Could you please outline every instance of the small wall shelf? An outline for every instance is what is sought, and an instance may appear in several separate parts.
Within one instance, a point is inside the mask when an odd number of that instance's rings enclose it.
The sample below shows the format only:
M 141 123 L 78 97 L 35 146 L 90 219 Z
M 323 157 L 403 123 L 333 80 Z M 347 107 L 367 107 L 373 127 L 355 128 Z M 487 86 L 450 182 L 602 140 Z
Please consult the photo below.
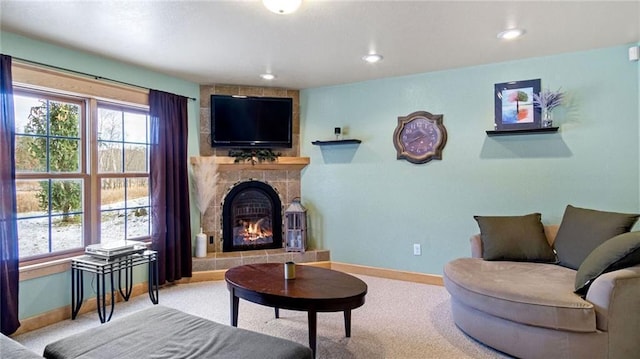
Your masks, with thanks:
M 323 146 L 328 145 L 334 145 L 355 144 L 359 144 L 363 141 L 356 139 L 342 139 L 344 140 L 339 140 L 321 141 L 317 140 L 312 142 L 313 145 Z
M 489 137 L 495 136 L 518 135 L 538 134 L 543 133 L 553 133 L 558 131 L 559 127 L 546 127 L 544 128 L 523 129 L 509 130 L 487 130 L 486 133 Z

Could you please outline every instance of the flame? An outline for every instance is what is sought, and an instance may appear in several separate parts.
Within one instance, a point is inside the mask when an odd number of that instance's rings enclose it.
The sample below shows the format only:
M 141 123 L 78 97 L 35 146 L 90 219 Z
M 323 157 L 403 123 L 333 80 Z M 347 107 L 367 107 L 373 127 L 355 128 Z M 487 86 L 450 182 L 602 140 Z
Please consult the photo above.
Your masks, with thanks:
M 264 218 L 259 220 L 254 223 L 248 223 L 242 233 L 239 234 L 243 236 L 245 241 L 257 241 L 255 240 L 271 237 L 273 233 L 271 229 L 263 227 L 262 224 L 265 220 Z

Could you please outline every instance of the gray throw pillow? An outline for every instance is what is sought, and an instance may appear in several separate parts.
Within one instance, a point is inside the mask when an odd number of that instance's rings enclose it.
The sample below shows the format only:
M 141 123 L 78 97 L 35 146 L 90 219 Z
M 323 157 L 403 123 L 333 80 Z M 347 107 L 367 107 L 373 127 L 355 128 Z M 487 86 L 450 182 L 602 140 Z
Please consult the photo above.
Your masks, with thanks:
M 585 295 L 592 282 L 599 276 L 604 273 L 640 264 L 640 232 L 635 231 L 622 234 L 614 237 L 606 241 L 592 251 L 582 263 L 577 271 L 575 283 L 575 293 Z
M 522 216 L 473 216 L 480 228 L 483 251 L 483 259 L 488 260 L 503 260 L 518 261 L 541 262 L 556 262 L 555 255 L 547 240 L 545 235 L 540 213 L 533 213 Z
M 558 259 L 560 265 L 577 270 L 585 259 L 594 249 L 607 240 L 620 234 L 628 232 L 638 219 L 639 214 L 629 214 L 594 210 L 575 207 L 568 205 L 564 213 L 554 244 Z

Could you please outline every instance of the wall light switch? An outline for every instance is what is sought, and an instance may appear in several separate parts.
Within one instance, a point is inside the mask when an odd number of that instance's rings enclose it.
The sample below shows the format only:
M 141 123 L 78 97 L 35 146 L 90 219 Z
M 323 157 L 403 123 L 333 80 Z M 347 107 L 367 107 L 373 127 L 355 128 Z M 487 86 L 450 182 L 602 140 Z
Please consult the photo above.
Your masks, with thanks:
M 413 244 L 413 253 L 416 257 L 417 256 L 421 255 L 421 245 L 419 244 Z

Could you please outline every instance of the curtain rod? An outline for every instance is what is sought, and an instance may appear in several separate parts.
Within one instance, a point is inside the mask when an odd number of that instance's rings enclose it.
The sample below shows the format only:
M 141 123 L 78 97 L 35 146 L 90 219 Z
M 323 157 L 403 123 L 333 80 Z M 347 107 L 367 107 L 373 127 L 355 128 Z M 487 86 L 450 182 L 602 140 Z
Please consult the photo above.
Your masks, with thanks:
M 25 62 L 30 64 L 42 66 L 50 68 L 84 76 L 92 78 L 98 80 L 106 81 L 128 86 L 134 87 L 146 90 L 150 90 L 149 88 L 142 86 L 122 81 L 104 77 L 83 72 L 69 69 L 53 65 L 43 63 L 21 58 L 11 56 L 12 58 L 21 62 Z M 195 101 L 198 99 L 191 97 L 186 97 L 190 100 Z

